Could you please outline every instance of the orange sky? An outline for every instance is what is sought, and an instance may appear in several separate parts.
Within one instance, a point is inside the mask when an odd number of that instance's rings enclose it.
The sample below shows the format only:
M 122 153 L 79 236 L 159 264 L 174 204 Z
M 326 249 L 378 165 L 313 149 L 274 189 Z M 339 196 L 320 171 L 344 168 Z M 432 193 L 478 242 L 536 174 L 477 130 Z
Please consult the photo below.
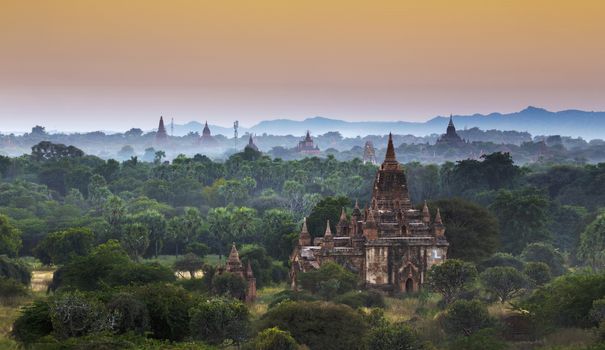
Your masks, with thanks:
M 424 120 L 437 114 L 514 111 L 531 104 L 553 109 L 576 108 L 605 111 L 605 0 L 422 0 L 409 1 L 229 0 L 0 0 L 0 114 L 5 130 L 27 129 L 35 123 L 61 129 L 123 129 L 133 126 L 154 127 L 160 114 L 174 117 L 176 121 L 207 120 L 228 126 L 234 118 L 249 126 L 258 120 L 282 117 L 297 119 L 316 115 L 353 120 L 367 119 Z

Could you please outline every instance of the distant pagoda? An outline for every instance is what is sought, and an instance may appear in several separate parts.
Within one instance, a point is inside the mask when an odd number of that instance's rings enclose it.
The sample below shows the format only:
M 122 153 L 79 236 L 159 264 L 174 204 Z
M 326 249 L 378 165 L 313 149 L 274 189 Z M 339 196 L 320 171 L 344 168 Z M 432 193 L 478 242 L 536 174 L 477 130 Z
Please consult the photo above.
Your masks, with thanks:
M 155 137 L 156 142 L 161 143 L 165 142 L 166 141 L 168 137 L 165 127 L 163 119 L 163 116 L 161 116 L 159 122 L 158 130 L 157 131 Z
M 199 143 L 204 146 L 209 147 L 213 147 L 217 146 L 217 142 L 215 138 L 211 135 L 211 132 L 207 122 L 206 120 L 201 137 L 199 139 Z
M 371 164 L 376 165 L 377 163 L 375 155 L 375 150 L 372 141 L 367 140 L 364 147 L 363 163 L 366 164 L 370 163 Z
M 446 133 L 441 135 L 441 137 L 437 140 L 437 144 L 443 144 L 453 146 L 465 144 L 465 140 L 464 140 L 457 134 L 456 129 L 454 125 L 452 114 L 450 117 L 446 132 Z
M 259 152 L 259 150 L 257 146 L 255 144 L 253 139 L 252 134 L 250 134 L 248 143 L 245 147 L 245 149 L 251 149 L 257 152 Z
M 311 138 L 310 134 L 311 133 L 307 130 L 305 138 L 298 143 L 297 150 L 299 153 L 311 155 L 316 155 L 320 154 L 320 151 L 318 147 L 314 145 L 313 139 Z

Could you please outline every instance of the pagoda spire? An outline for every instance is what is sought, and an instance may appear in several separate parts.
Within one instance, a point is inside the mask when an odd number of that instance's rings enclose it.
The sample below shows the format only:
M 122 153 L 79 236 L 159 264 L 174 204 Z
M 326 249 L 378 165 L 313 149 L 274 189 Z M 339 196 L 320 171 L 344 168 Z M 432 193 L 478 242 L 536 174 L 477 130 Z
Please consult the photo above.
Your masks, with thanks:
M 233 241 L 230 253 L 228 259 L 228 261 L 235 262 L 235 261 L 240 262 L 239 254 L 235 244 Z
M 345 210 L 345 209 L 343 206 L 341 212 L 340 217 L 340 221 L 343 222 L 347 222 L 347 216 Z
M 392 137 L 392 133 L 389 133 L 389 136 L 387 149 L 385 157 L 385 163 L 388 162 L 395 162 L 397 161 L 396 158 L 393 143 Z
M 299 245 L 302 246 L 307 246 L 311 245 L 311 237 L 308 231 L 307 226 L 307 219 L 308 218 L 304 217 L 303 225 L 301 231 L 299 235 Z
M 438 207 L 437 212 L 435 219 L 435 224 L 442 225 L 443 225 L 442 219 L 441 217 L 440 210 Z
M 324 235 L 324 240 L 327 237 L 331 238 L 332 236 L 330 225 L 330 221 L 328 220 L 327 219 L 327 224 L 326 229 Z
M 427 224 L 430 223 L 430 214 L 428 206 L 426 201 L 425 199 L 423 208 L 422 213 L 423 222 Z
M 247 278 L 252 278 L 254 277 L 253 270 L 252 270 L 250 261 L 248 259 L 247 268 L 246 274 Z
M 156 140 L 161 141 L 165 140 L 167 138 L 167 134 L 164 123 L 163 118 L 163 116 L 161 116 L 159 122 L 158 129 L 156 133 Z

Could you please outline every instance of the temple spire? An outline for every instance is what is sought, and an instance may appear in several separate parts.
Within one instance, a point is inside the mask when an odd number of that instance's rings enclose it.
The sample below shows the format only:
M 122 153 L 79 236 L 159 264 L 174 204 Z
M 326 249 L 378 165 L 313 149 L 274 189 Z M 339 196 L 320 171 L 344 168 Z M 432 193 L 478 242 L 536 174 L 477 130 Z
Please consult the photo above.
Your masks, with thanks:
M 386 163 L 389 162 L 397 162 L 395 154 L 394 145 L 393 147 L 392 133 L 389 133 L 389 136 L 387 149 L 384 162 Z
M 305 216 L 304 218 L 303 224 L 299 237 L 299 245 L 302 246 L 307 246 L 311 245 L 311 237 L 308 231 L 307 226 L 307 220 Z
M 440 212 L 440 210 L 438 207 L 437 212 L 435 219 L 435 224 L 441 225 L 443 224 Z
M 451 113 L 450 116 L 448 126 L 454 126 L 453 121 L 453 116 Z
M 331 238 L 332 236 L 330 225 L 330 221 L 328 220 L 327 219 L 327 224 L 326 229 L 324 235 L 324 240 L 327 237 Z
M 347 217 L 344 207 L 342 207 L 340 218 L 340 221 L 343 222 L 347 222 Z
M 228 259 L 228 261 L 240 261 L 239 254 L 235 244 L 233 241 L 230 253 Z
M 422 212 L 423 222 L 428 223 L 426 224 L 430 223 L 430 214 L 428 206 L 426 201 L 425 199 Z

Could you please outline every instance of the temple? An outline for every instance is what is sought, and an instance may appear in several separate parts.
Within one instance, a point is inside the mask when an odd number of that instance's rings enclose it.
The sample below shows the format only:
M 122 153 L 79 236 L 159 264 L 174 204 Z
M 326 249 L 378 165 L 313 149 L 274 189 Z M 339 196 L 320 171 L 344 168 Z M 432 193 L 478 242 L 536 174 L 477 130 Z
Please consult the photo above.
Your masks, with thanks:
M 372 141 L 367 140 L 364 147 L 363 163 L 366 164 L 371 164 L 376 165 L 378 164 L 376 160 L 375 151 Z
M 250 134 L 248 143 L 245 147 L 245 149 L 251 149 L 257 152 L 259 152 L 259 150 L 257 146 L 255 144 L 253 139 L 252 134 Z
M 163 118 L 163 116 L 161 116 L 160 119 L 159 124 L 155 137 L 156 142 L 161 143 L 167 140 L 168 135 L 167 134 L 164 123 Z
M 214 137 L 211 134 L 210 128 L 209 127 L 207 122 L 206 120 L 202 133 L 201 137 L 199 139 L 199 143 L 204 146 L 211 147 L 217 146 L 218 144 Z
M 328 221 L 324 236 L 313 239 L 307 228 L 306 219 L 303 223 L 298 242 L 291 256 L 291 287 L 296 290 L 298 273 L 317 269 L 326 261 L 333 261 L 358 274 L 365 287 L 379 290 L 389 293 L 409 293 L 418 291 L 425 282 L 426 273 L 432 265 L 441 263 L 446 259 L 448 243 L 445 237 L 445 228 L 438 208 L 432 220 L 426 201 L 422 211 L 414 209 L 410 200 L 405 172 L 396 159 L 391 135 L 389 135 L 386 156 L 376 175 L 371 200 L 365 210 L 361 210 L 356 202 L 350 218 L 343 207 L 334 235 Z
M 441 135 L 441 137 L 437 140 L 437 144 L 444 144 L 453 146 L 458 145 L 464 144 L 466 142 L 457 134 L 456 129 L 453 123 L 453 118 L 451 114 L 450 117 L 446 132 L 446 133 Z
M 311 138 L 310 133 L 308 130 L 304 139 L 300 141 L 299 142 L 296 150 L 300 153 L 312 155 L 316 155 L 320 154 L 320 151 L 318 147 L 314 145 L 313 139 Z
M 227 262 L 225 267 L 218 270 L 219 274 L 227 272 L 240 276 L 247 284 L 246 292 L 242 299 L 248 302 L 253 302 L 256 298 L 256 281 L 249 261 L 245 270 L 239 256 L 235 243 L 233 243 Z

